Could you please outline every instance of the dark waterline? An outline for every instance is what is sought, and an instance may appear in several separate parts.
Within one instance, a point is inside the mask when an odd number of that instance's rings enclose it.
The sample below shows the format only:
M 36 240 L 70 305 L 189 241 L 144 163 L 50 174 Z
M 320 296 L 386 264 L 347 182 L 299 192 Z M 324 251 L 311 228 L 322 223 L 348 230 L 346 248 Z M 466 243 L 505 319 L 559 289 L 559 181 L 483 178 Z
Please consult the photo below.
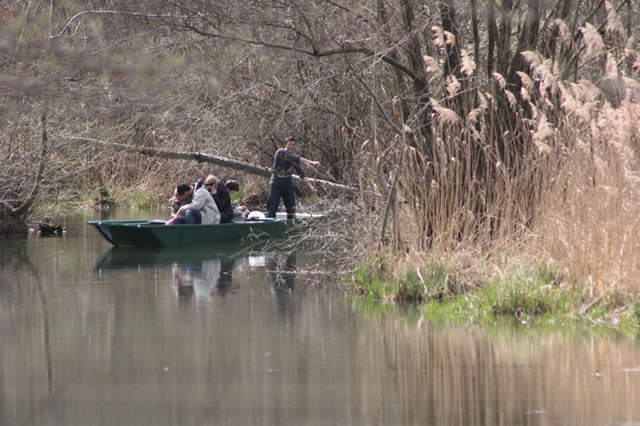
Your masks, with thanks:
M 238 254 L 229 248 L 194 251 L 112 250 L 85 222 L 94 217 L 79 217 L 66 220 L 67 233 L 61 237 L 0 240 L 0 425 L 252 425 L 422 425 L 426 424 L 479 425 L 535 425 L 640 424 L 640 350 L 632 343 L 510 329 L 492 335 L 475 328 L 432 326 L 399 309 L 370 313 L 364 305 L 329 289 L 319 276 L 307 272 L 314 259 L 306 253 L 268 251 Z M 160 212 L 115 213 L 148 218 L 160 216 Z

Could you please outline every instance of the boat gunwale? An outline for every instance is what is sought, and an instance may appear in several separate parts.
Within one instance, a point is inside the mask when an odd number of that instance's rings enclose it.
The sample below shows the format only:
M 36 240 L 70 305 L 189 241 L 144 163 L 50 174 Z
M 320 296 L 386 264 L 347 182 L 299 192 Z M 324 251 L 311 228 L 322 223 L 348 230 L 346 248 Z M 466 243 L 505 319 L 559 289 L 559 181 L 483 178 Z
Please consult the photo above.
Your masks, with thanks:
M 292 220 L 281 217 L 269 220 L 251 220 L 236 222 L 209 224 L 182 224 L 178 225 L 181 229 L 185 228 L 202 227 L 217 227 L 222 226 L 226 227 L 236 225 L 242 226 L 255 225 L 261 226 L 266 224 L 281 223 L 297 223 L 317 219 L 321 219 L 327 216 L 324 214 L 314 214 L 304 213 L 299 215 Z M 117 226 L 143 228 L 156 228 L 162 226 L 167 226 L 163 223 L 152 223 L 152 221 L 158 219 L 145 219 L 125 220 L 94 220 L 86 222 L 90 225 L 97 226 L 105 225 L 106 226 Z
M 157 219 L 131 220 L 95 220 L 86 222 L 96 229 L 101 236 L 115 247 L 164 247 L 183 246 L 188 245 L 177 235 L 184 234 L 193 235 L 194 232 L 200 235 L 194 241 L 194 245 L 209 245 L 208 241 L 203 243 L 202 236 L 216 234 L 224 235 L 223 239 L 229 241 L 246 239 L 279 238 L 298 227 L 317 219 L 325 218 L 327 214 L 314 214 L 304 213 L 293 219 L 286 219 L 286 214 L 279 214 L 276 219 L 260 220 L 254 220 L 221 224 L 183 224 L 175 226 L 167 226 Z M 181 240 L 176 244 L 171 239 Z

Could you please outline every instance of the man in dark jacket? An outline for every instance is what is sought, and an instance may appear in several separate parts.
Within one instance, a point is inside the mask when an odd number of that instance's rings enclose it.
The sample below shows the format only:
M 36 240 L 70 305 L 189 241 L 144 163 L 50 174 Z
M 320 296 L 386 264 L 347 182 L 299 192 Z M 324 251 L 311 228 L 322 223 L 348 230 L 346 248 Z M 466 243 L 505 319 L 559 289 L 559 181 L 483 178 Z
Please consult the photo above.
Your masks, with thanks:
M 301 179 L 306 183 L 312 193 L 317 191 L 311 182 L 307 177 L 301 166 L 301 162 L 312 166 L 317 167 L 321 164 L 316 161 L 311 161 L 301 157 L 295 153 L 296 147 L 296 139 L 288 136 L 285 140 L 285 147 L 277 150 L 274 156 L 274 162 L 270 182 L 270 192 L 269 196 L 267 217 L 275 218 L 280 199 L 283 199 L 287 213 L 287 218 L 292 220 L 295 216 L 295 193 L 292 175 L 295 171 Z
M 205 188 L 211 193 L 220 213 L 220 223 L 228 223 L 232 221 L 233 217 L 233 209 L 231 203 L 231 197 L 224 183 L 213 175 L 209 175 L 205 181 Z

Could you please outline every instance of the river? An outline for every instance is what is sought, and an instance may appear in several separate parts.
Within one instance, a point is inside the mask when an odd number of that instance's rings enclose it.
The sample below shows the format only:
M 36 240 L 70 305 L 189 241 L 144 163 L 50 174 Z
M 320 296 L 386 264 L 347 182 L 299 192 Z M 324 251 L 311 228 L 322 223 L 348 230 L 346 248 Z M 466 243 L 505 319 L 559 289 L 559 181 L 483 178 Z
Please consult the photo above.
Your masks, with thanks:
M 90 215 L 66 219 L 66 233 L 59 237 L 0 240 L 0 425 L 512 425 L 640 425 L 640 349 L 635 342 L 615 338 L 517 328 L 488 329 L 428 324 L 413 310 L 391 306 L 373 307 L 348 296 L 334 278 L 325 278 L 313 270 L 314 258 L 301 252 L 206 250 L 178 252 L 111 249 L 85 221 L 96 218 Z

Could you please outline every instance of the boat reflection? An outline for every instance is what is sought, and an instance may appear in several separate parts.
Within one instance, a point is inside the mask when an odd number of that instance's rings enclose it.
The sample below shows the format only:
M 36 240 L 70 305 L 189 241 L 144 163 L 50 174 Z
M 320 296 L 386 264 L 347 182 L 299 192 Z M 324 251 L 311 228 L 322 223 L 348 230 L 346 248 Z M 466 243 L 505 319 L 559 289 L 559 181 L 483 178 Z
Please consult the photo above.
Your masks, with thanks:
M 172 266 L 172 276 L 178 297 L 187 298 L 194 297 L 197 303 L 203 303 L 207 301 L 210 296 L 224 296 L 232 290 L 232 274 L 235 263 L 234 258 L 216 258 L 204 260 L 197 262 L 187 262 L 179 263 L 175 262 Z
M 92 272 L 106 279 L 109 272 L 128 274 L 134 270 L 141 281 L 154 280 L 164 276 L 172 283 L 177 298 L 182 301 L 194 301 L 196 306 L 202 306 L 214 297 L 224 297 L 239 290 L 241 286 L 250 290 L 253 285 L 260 285 L 261 278 L 257 283 L 255 273 L 250 271 L 261 270 L 265 272 L 266 281 L 276 309 L 278 319 L 285 323 L 289 323 L 296 312 L 296 298 L 293 292 L 296 286 L 296 278 L 297 256 L 296 252 L 246 252 L 238 244 L 221 246 L 203 250 L 146 249 L 112 248 L 97 261 Z M 234 287 L 233 278 L 234 273 L 240 274 Z
M 108 250 L 96 263 L 93 268 L 93 273 L 100 274 L 109 271 L 115 270 L 157 266 L 171 266 L 175 263 L 182 264 L 187 264 L 198 263 L 206 260 L 233 257 L 237 257 L 244 247 L 238 243 L 225 243 L 223 244 L 217 244 L 209 248 L 199 248 L 196 250 L 184 249 L 144 248 L 146 249 L 134 248 L 119 248 L 115 247 Z

